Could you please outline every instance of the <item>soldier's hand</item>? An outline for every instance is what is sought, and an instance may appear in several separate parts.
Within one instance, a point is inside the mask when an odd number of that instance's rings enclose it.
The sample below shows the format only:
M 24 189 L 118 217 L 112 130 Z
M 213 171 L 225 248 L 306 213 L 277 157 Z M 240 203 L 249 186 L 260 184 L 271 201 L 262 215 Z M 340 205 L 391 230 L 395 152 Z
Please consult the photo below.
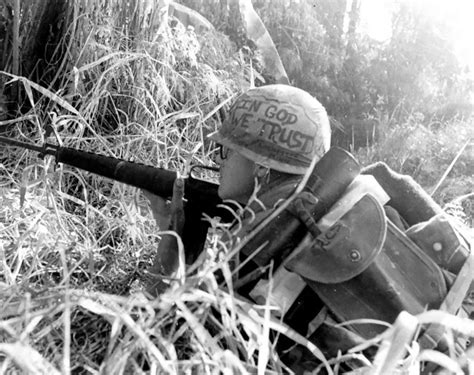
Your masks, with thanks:
M 184 195 L 184 179 L 177 177 L 173 185 L 173 192 L 171 202 L 162 197 L 145 190 L 142 190 L 144 194 L 149 200 L 153 215 L 160 230 L 164 231 L 169 229 L 174 231 L 181 235 L 183 230 L 185 218 L 184 215 L 183 199 Z
M 146 190 L 142 190 L 143 194 L 149 201 L 153 216 L 160 230 L 168 230 L 170 225 L 171 217 L 171 202 L 165 199 Z
M 149 277 L 147 281 L 147 290 L 151 295 L 155 296 L 164 292 L 169 286 L 170 279 L 183 278 L 185 270 L 184 249 L 179 245 L 176 237 L 168 232 L 164 232 L 162 237 L 153 264 L 149 270 Z M 171 202 L 166 200 L 147 191 L 144 191 L 144 195 L 149 199 L 154 217 L 161 231 L 171 230 L 181 237 L 185 221 L 183 200 L 184 194 L 184 180 L 178 177 L 174 182 Z

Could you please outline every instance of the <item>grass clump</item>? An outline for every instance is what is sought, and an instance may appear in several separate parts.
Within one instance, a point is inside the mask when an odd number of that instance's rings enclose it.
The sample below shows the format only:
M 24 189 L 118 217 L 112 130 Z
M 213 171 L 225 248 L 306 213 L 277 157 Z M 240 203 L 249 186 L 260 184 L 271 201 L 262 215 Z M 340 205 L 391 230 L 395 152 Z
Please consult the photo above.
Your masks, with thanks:
M 223 373 L 289 373 L 274 351 L 276 336 L 286 335 L 323 362 L 317 370 L 340 374 L 342 363 L 356 361 L 359 373 L 388 373 L 397 369 L 412 371 L 425 359 L 433 360 L 429 353 L 420 351 L 415 340 L 420 325 L 435 321 L 445 323 L 452 330 L 474 331 L 469 321 L 447 316 L 415 317 L 405 315 L 383 334 L 366 344 L 378 346 L 379 352 L 372 363 L 358 347 L 347 355 L 325 361 L 318 348 L 272 315 L 274 306 L 250 304 L 218 284 L 214 270 L 230 275 L 230 266 L 219 254 L 232 252 L 215 234 L 210 236 L 206 250 L 184 279 L 159 298 L 153 300 L 142 291 L 142 284 L 160 237 L 146 202 L 137 189 L 63 166 L 55 166 L 51 158 L 39 159 L 34 153 L 2 147 L 0 214 L 0 298 L 3 306 L 0 315 L 0 373 L 88 374 Z M 177 22 L 171 28 L 157 8 L 141 7 L 139 2 L 75 2 L 69 39 L 62 42 L 68 56 L 57 73 L 58 89 L 34 85 L 32 81 L 17 77 L 27 93 L 27 111 L 12 121 L 12 136 L 29 142 L 42 143 L 46 123 L 59 135 L 55 142 L 71 147 L 185 172 L 189 163 L 212 165 L 213 146 L 206 141 L 206 135 L 220 124 L 219 109 L 224 101 L 248 86 L 251 68 L 225 37 L 211 30 L 201 35 Z M 438 355 L 435 360 L 457 373 L 463 362 Z M 407 156 L 400 151 L 395 158 L 405 173 Z M 385 160 L 381 149 L 371 149 L 367 157 Z M 434 147 L 431 152 L 433 165 L 438 162 Z M 386 139 L 401 137 L 395 129 Z M 408 149 L 414 154 L 418 153 L 416 143 Z M 407 346 L 409 350 L 406 358 L 401 354 Z M 420 134 L 419 142 L 427 138 Z

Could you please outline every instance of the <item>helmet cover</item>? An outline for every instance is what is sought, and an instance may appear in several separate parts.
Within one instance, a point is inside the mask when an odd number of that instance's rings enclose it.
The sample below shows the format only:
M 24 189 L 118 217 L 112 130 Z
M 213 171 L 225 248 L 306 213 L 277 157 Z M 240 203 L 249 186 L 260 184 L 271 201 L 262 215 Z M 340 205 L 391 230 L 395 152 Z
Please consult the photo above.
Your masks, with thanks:
M 251 89 L 238 97 L 230 109 L 228 116 L 219 130 L 209 135 L 210 139 L 238 152 L 249 159 L 259 164 L 278 171 L 293 174 L 304 174 L 314 158 L 321 158 L 330 146 L 330 125 L 325 109 L 319 102 L 307 92 L 295 87 L 279 84 L 274 84 Z

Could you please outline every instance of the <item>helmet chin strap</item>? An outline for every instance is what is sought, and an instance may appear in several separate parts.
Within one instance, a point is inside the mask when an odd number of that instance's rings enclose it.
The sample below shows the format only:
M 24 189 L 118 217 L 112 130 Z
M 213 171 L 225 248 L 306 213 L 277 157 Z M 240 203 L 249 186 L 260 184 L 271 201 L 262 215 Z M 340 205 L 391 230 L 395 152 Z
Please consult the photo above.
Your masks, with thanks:
M 261 185 L 264 184 L 269 183 L 271 174 L 271 170 L 270 168 L 257 163 L 255 163 L 255 168 L 254 175 L 257 179 Z

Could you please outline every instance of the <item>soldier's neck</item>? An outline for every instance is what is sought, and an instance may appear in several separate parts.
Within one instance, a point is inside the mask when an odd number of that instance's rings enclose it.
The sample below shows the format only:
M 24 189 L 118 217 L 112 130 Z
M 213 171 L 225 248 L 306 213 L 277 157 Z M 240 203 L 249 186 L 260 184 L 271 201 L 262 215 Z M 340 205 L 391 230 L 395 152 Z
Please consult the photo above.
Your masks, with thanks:
M 268 182 L 262 183 L 262 184 L 257 194 L 258 203 L 256 202 L 251 203 L 251 208 L 256 208 L 257 205 L 261 206 L 261 202 L 265 207 L 265 209 L 272 209 L 278 202 L 287 198 L 291 195 L 301 180 L 301 176 L 297 175 L 279 174 L 271 176 Z M 264 208 L 260 207 L 259 211 Z

